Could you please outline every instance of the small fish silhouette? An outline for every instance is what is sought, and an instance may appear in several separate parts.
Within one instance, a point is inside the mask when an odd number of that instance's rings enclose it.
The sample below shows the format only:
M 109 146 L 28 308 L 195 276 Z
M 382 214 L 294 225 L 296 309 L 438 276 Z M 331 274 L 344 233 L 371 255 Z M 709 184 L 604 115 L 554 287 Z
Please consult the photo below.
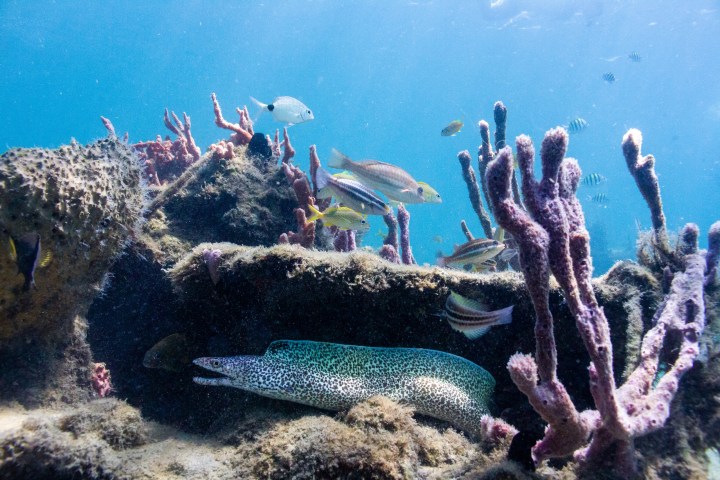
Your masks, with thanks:
M 616 78 L 614 74 L 611 72 L 607 72 L 609 73 L 605 73 L 602 75 L 602 79 L 608 83 L 612 83 L 615 82 Z
M 578 117 L 570 122 L 567 127 L 568 132 L 573 134 L 580 133 L 588 127 L 589 123 L 585 119 Z
M 628 56 L 629 59 L 633 62 L 637 63 L 641 62 L 642 58 L 637 52 L 633 51 Z
M 590 187 L 599 185 L 607 181 L 607 178 L 602 175 L 598 173 L 592 173 L 585 176 L 581 181 L 582 184 L 586 186 L 590 186 Z

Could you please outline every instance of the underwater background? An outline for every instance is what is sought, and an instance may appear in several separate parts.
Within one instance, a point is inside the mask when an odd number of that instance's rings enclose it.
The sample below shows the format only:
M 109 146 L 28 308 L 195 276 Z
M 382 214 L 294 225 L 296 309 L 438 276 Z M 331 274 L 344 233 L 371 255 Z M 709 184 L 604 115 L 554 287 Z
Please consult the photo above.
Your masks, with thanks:
M 480 139 L 476 123 L 482 118 L 491 120 L 493 102 L 501 99 L 509 110 L 508 141 L 523 132 L 537 139 L 549 128 L 583 118 L 588 126 L 571 137 L 568 155 L 578 158 L 584 174 L 597 173 L 608 179 L 596 187 L 581 186 L 578 196 L 584 205 L 597 274 L 604 272 L 616 259 L 635 257 L 636 222 L 648 229 L 647 208 L 624 164 L 619 140 L 631 126 L 643 130 L 647 150 L 655 154 L 670 232 L 689 221 L 682 213 L 690 211 L 703 232 L 717 216 L 720 199 L 720 62 L 716 49 L 720 35 L 720 1 L 675 1 L 406 1 L 181 2 L 1 1 L 0 5 L 0 144 L 3 150 L 20 146 L 58 147 L 74 137 L 83 144 L 107 134 L 98 117 L 107 116 L 133 143 L 167 133 L 161 121 L 165 107 L 193 118 L 193 134 L 202 151 L 225 134 L 214 126 L 211 91 L 228 107 L 247 104 L 253 117 L 258 113 L 249 96 L 268 103 L 281 94 L 297 98 L 313 109 L 315 120 L 290 128 L 300 168 L 308 170 L 307 148 L 314 143 L 324 164 L 335 147 L 355 159 L 373 158 L 396 164 L 437 189 L 444 199 L 441 205 L 410 205 L 412 246 L 418 263 L 434 263 L 437 252 L 451 253 L 453 244 L 465 241 L 458 222 L 465 218 L 473 232 L 481 229 L 467 197 L 456 155 L 467 148 L 474 157 Z M 376 216 L 361 245 L 381 246 L 382 220 Z M 282 126 L 265 113 L 256 122 L 256 131 L 270 133 Z M 440 130 L 456 118 L 465 125 L 454 137 L 440 137 Z

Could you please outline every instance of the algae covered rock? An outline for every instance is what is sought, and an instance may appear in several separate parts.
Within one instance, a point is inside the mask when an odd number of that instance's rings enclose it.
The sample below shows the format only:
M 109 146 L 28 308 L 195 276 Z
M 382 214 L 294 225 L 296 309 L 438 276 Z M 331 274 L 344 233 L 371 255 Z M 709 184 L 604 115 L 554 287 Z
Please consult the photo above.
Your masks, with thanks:
M 164 235 L 170 235 L 191 245 L 203 242 L 215 242 L 226 241 L 247 245 L 274 245 L 280 234 L 294 227 L 293 209 L 297 206 L 297 201 L 284 175 L 274 162 L 248 153 L 247 147 L 235 147 L 233 158 L 226 159 L 209 153 L 164 192 L 159 199 L 166 228 Z M 158 237 L 151 229 L 151 236 Z M 150 217 L 151 226 L 154 217 Z
M 6 382 L 26 382 L 36 388 L 43 388 L 43 382 L 32 383 L 33 379 L 58 376 L 53 365 L 55 361 L 63 362 L 70 356 L 83 356 L 82 363 L 90 359 L 83 342 L 85 323 L 82 316 L 100 288 L 106 272 L 121 252 L 140 221 L 145 197 L 145 188 L 141 165 L 126 144 L 113 136 L 85 146 L 73 143 L 54 150 L 15 148 L 0 156 L 0 243 L 4 252 L 10 252 L 12 239 L 17 259 L 22 255 L 20 239 L 29 235 L 39 240 L 34 274 L 35 286 L 28 285 L 27 272 L 18 273 L 18 263 L 8 254 L 0 254 L 0 355 L 3 364 L 14 368 L 5 368 L 0 376 L 0 385 L 6 394 L 21 390 L 17 386 L 4 388 Z M 75 351 L 60 353 L 71 346 Z

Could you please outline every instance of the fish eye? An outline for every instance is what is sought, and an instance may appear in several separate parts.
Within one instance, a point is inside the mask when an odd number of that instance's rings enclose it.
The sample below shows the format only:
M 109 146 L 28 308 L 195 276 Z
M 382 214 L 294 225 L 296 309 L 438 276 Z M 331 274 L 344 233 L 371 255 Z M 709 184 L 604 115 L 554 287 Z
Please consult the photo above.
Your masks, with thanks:
M 424 190 L 423 187 L 418 187 L 418 193 L 421 194 L 425 191 Z
M 368 223 L 364 220 L 360 220 L 362 221 L 360 223 L 364 225 L 364 224 Z
M 214 368 L 220 368 L 221 364 L 222 363 L 218 360 L 212 360 L 211 362 L 211 366 Z
M 311 110 L 307 110 L 307 114 L 310 115 L 312 114 Z

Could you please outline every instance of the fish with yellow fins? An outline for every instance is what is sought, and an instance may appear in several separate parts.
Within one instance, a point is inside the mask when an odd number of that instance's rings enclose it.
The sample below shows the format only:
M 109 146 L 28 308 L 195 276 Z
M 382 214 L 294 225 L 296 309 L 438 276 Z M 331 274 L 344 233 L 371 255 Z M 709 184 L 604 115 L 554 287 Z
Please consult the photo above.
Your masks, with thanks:
M 44 254 L 42 251 L 40 234 L 35 232 L 31 232 L 18 237 L 10 236 L 9 241 L 11 259 L 16 263 L 18 269 L 17 273 L 21 273 L 24 277 L 23 291 L 27 291 L 36 287 L 35 282 L 35 272 L 38 267 L 46 267 L 52 261 L 52 254 L 48 249 Z
M 355 230 L 361 232 L 366 232 L 369 228 L 369 224 L 366 219 L 366 215 L 363 215 L 347 207 L 335 205 L 329 207 L 322 212 L 313 205 L 309 203 L 308 207 L 313 214 L 306 220 L 309 222 L 320 220 L 327 226 L 334 226 L 342 230 Z
M 359 213 L 371 215 L 384 215 L 392 211 L 388 205 L 370 189 L 358 181 L 345 178 L 336 178 L 328 173 L 324 168 L 318 167 L 316 174 L 316 179 L 319 199 L 325 199 L 335 197 L 336 201 Z
M 437 261 L 438 265 L 442 267 L 462 268 L 466 265 L 481 265 L 488 260 L 493 259 L 506 248 L 504 243 L 494 239 L 486 239 L 480 238 L 471 240 L 455 248 L 453 254 L 446 256 L 439 255 Z
M 452 329 L 462 333 L 471 340 L 476 339 L 488 332 L 492 326 L 511 324 L 513 305 L 502 309 L 491 311 L 486 305 L 479 301 L 462 296 L 452 291 L 445 304 L 445 308 L 442 315 L 448 322 Z
M 441 130 L 441 136 L 454 136 L 461 131 L 462 127 L 464 126 L 463 122 L 458 119 L 449 123 L 446 127 Z
M 425 203 L 430 203 L 437 204 L 442 203 L 442 199 L 439 193 L 431 186 L 425 182 L 417 181 L 418 185 L 423 189 L 422 195 L 424 199 Z M 353 180 L 358 181 L 358 178 L 351 172 L 345 170 L 338 173 L 333 174 L 332 176 L 337 179 Z
M 428 184 L 424 182 L 418 181 L 418 184 L 423 190 L 422 194 L 425 201 L 425 203 L 429 203 L 436 204 L 442 203 L 442 199 L 439 193 L 432 187 Z
M 362 184 L 372 189 L 377 190 L 393 201 L 410 204 L 417 203 L 424 203 L 423 189 L 411 175 L 401 168 L 391 164 L 374 160 L 355 161 L 333 148 L 331 160 L 327 163 L 330 167 L 349 171 L 353 173 Z

